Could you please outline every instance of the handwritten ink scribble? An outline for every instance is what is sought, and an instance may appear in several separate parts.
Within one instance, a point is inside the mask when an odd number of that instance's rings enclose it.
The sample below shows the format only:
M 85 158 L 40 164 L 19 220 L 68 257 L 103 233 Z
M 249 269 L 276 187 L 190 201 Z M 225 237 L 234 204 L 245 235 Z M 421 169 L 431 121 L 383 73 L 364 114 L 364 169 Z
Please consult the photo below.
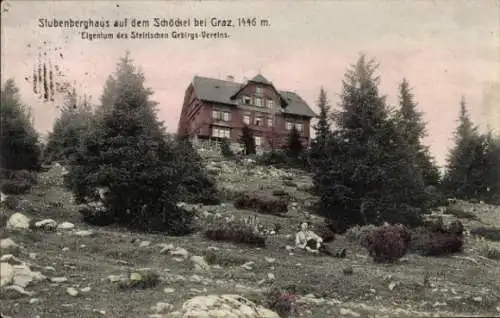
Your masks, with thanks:
M 65 76 L 61 70 L 61 68 L 58 64 L 59 60 L 63 58 L 63 53 L 59 52 L 60 47 L 56 47 L 53 49 L 49 47 L 46 41 L 44 41 L 42 46 L 38 49 L 37 59 L 33 68 L 32 80 L 33 92 L 38 98 L 44 102 L 54 102 L 56 93 L 66 94 L 71 85 L 64 80 Z M 29 81 L 29 77 L 24 78 Z M 30 43 L 27 47 L 31 47 Z

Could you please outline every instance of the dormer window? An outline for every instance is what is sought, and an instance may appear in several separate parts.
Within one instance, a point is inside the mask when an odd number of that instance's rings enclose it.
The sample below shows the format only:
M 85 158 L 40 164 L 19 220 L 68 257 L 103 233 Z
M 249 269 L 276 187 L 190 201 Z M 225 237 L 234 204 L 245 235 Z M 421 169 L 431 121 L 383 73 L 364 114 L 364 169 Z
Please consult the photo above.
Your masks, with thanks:
M 242 99 L 243 104 L 248 105 L 252 104 L 251 103 L 251 97 L 247 96 L 243 96 Z
M 261 96 L 263 94 L 263 90 L 262 87 L 256 87 L 256 91 L 255 94 Z

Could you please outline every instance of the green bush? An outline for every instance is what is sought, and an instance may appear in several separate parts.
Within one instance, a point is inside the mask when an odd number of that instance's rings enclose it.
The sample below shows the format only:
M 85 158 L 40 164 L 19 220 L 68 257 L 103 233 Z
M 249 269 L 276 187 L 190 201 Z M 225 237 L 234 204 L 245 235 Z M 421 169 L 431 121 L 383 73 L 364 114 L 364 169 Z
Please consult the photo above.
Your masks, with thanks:
M 31 189 L 31 185 L 29 181 L 19 180 L 4 180 L 1 186 L 1 190 L 4 194 L 13 195 L 17 195 L 24 194 L 28 193 Z
M 274 199 L 263 198 L 253 195 L 244 195 L 237 199 L 234 203 L 235 208 L 240 209 L 246 209 L 258 212 L 264 214 L 280 215 L 284 213 L 288 212 L 288 206 L 287 201 L 282 198 L 278 200 Z
M 445 213 L 450 214 L 458 218 L 476 220 L 478 220 L 478 216 L 472 212 L 466 211 L 462 208 L 458 206 L 454 205 L 455 206 L 450 206 L 446 207 Z
M 492 241 L 500 242 L 500 228 L 492 227 L 486 227 L 482 226 L 480 227 L 474 228 L 470 230 L 471 235 L 479 236 L 482 237 L 487 240 Z
M 112 213 L 108 211 L 103 207 L 95 206 L 96 205 L 83 204 L 78 207 L 78 211 L 83 217 L 84 222 L 92 225 L 103 226 L 107 226 L 112 224 L 115 222 L 115 218 Z
M 235 155 L 231 148 L 230 143 L 230 141 L 226 138 L 224 138 L 221 143 L 221 152 L 224 157 L 230 159 L 235 157 Z
M 228 222 L 222 219 L 218 219 L 210 223 L 208 227 L 204 232 L 204 235 L 207 239 L 215 241 L 222 241 L 231 242 L 237 244 L 243 244 L 260 247 L 265 247 L 267 238 L 259 233 L 257 233 L 253 227 L 240 220 L 236 220 Z

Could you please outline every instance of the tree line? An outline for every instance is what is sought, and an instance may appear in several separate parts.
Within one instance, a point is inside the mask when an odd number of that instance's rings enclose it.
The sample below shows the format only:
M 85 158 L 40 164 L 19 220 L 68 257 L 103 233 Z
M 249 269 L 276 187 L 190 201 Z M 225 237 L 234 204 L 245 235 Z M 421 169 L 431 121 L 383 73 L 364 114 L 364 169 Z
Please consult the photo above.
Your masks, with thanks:
M 500 204 L 500 138 L 489 131 L 484 133 L 471 121 L 464 98 L 460 103 L 457 129 L 454 133 L 454 145 L 447 157 L 446 171 L 443 176 L 423 139 L 426 135 L 426 125 L 409 82 L 403 78 L 399 87 L 399 106 L 390 106 L 379 90 L 379 76 L 375 62 L 362 54 L 355 64 L 348 67 L 342 82 L 339 107 L 332 109 L 325 90 L 321 88 L 317 104 L 320 111 L 318 121 L 314 127 L 316 134 L 309 150 L 302 146 L 297 129 L 292 129 L 284 152 L 271 151 L 258 158 L 261 163 L 280 164 L 312 171 L 315 193 L 319 198 L 315 211 L 333 222 L 339 233 L 356 224 L 399 222 L 410 226 L 421 224 L 423 215 L 449 197 L 467 200 L 474 199 L 496 204 Z M 205 169 L 201 159 L 187 137 L 167 135 L 163 122 L 158 120 L 156 104 L 151 98 L 153 92 L 144 85 L 145 78 L 127 53 L 117 64 L 116 71 L 108 77 L 98 105 L 92 105 L 86 97 L 78 98 L 76 90 L 69 91 L 46 144 L 42 144 L 32 124 L 29 108 L 23 104 L 13 79 L 8 79 L 1 89 L 1 133 L 0 158 L 2 168 L 8 170 L 38 170 L 43 162 L 63 161 L 70 169 L 64 181 L 78 203 L 83 203 L 96 196 L 95 188 L 107 187 L 105 206 L 115 222 L 134 228 L 165 231 L 181 234 L 189 230 L 193 215 L 176 204 L 181 201 L 215 204 L 219 202 L 215 180 Z M 255 145 L 251 130 L 246 126 L 240 139 L 248 153 L 255 153 Z M 225 142 L 222 154 L 234 156 Z

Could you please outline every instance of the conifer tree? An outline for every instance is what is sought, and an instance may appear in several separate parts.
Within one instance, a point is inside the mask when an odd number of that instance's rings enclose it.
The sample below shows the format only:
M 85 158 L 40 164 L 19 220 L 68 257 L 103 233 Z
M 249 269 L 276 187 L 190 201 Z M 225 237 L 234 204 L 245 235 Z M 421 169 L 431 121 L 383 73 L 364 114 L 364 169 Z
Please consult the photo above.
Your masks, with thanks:
M 317 105 L 320 111 L 317 124 L 312 128 L 314 128 L 316 137 L 315 138 L 319 143 L 324 142 L 329 135 L 331 131 L 331 126 L 329 120 L 330 111 L 330 107 L 326 92 L 323 87 L 321 87 Z
M 341 110 L 335 116 L 336 126 L 340 128 L 334 132 L 333 136 L 327 143 L 325 151 L 328 163 L 316 170 L 314 180 L 320 199 L 318 206 L 318 213 L 333 221 L 338 231 L 342 231 L 355 224 L 371 223 L 379 224 L 385 221 L 410 225 L 420 224 L 424 205 L 426 198 L 421 174 L 415 168 L 415 160 L 397 126 L 397 121 L 389 115 L 389 110 L 385 102 L 385 98 L 378 93 L 378 77 L 375 73 L 377 68 L 373 60 L 368 61 L 363 54 L 347 72 L 344 79 L 340 106 Z
M 483 170 L 481 179 L 484 180 L 485 188 L 481 198 L 486 202 L 492 204 L 500 204 L 500 135 L 495 136 L 491 130 L 488 130 L 484 138 L 484 159 Z
M 411 151 L 413 151 L 418 165 L 421 170 L 426 185 L 438 186 L 440 181 L 440 173 L 434 159 L 431 155 L 428 147 L 424 145 L 422 140 L 426 135 L 426 125 L 423 119 L 423 113 L 417 110 L 417 103 L 407 80 L 403 79 L 399 87 L 399 108 L 396 114 L 396 117 L 398 121 L 398 127 L 404 139 L 410 147 Z
M 254 136 L 253 132 L 250 127 L 247 126 L 249 125 L 245 125 L 242 129 L 242 134 L 240 138 L 240 141 L 242 144 L 246 155 L 256 154 L 256 148 Z
M 19 91 L 13 79 L 8 79 L 3 86 L 1 90 L 0 112 L 1 116 L 0 127 L 1 134 L 0 141 L 0 164 L 2 169 L 17 170 L 25 169 L 30 170 L 35 170 L 39 168 L 41 149 L 40 151 L 39 137 L 33 126 L 30 110 L 26 105 L 23 105 L 19 95 Z
M 461 98 L 458 125 L 454 134 L 454 139 L 455 145 L 450 151 L 447 160 L 446 174 L 443 182 L 443 186 L 447 194 L 461 199 L 466 199 L 477 198 L 482 191 L 479 189 L 483 181 L 480 173 L 483 157 L 484 140 L 480 134 L 477 126 L 471 121 L 466 104 L 465 98 Z
M 169 142 L 162 123 L 157 120 L 155 104 L 150 98 L 152 91 L 144 86 L 145 76 L 138 71 L 127 53 L 119 62 L 113 78 L 113 88 L 105 87 L 102 101 L 108 103 L 100 106 L 101 114 L 93 123 L 92 128 L 83 139 L 77 155 L 72 158 L 67 183 L 75 195 L 77 202 L 85 202 L 96 195 L 96 187 L 108 188 L 104 203 L 110 216 L 118 223 L 141 230 L 156 231 L 162 230 L 172 234 L 182 234 L 190 231 L 193 214 L 179 208 L 177 204 L 181 198 L 182 177 L 178 162 L 185 159 L 176 155 L 174 145 Z M 105 96 L 112 91 L 112 98 Z
M 300 138 L 300 134 L 298 130 L 294 125 L 290 131 L 290 132 L 288 137 L 286 149 L 289 157 L 293 160 L 297 161 L 304 150 L 304 147 Z
M 54 123 L 52 132 L 49 134 L 47 146 L 44 152 L 44 162 L 50 162 L 56 160 L 68 161 L 69 157 L 75 154 L 80 143 L 81 136 L 90 129 L 93 114 L 91 104 L 85 95 L 83 101 L 79 101 L 76 90 L 69 91 L 61 108 L 61 113 Z
M 220 203 L 218 193 L 214 179 L 208 176 L 208 174 L 203 164 L 201 156 L 200 156 L 187 136 L 178 136 L 175 149 L 177 169 L 176 170 L 182 177 L 180 188 L 181 192 L 181 201 L 191 203 L 202 203 L 207 205 Z
M 324 150 L 327 139 L 332 137 L 330 121 L 330 106 L 328 101 L 327 94 L 323 87 L 320 90 L 319 97 L 317 103 L 317 105 L 320 111 L 317 124 L 313 127 L 315 131 L 315 137 L 312 141 L 309 155 L 311 164 L 313 169 L 317 169 L 322 163 L 322 161 L 326 159 L 325 152 Z

